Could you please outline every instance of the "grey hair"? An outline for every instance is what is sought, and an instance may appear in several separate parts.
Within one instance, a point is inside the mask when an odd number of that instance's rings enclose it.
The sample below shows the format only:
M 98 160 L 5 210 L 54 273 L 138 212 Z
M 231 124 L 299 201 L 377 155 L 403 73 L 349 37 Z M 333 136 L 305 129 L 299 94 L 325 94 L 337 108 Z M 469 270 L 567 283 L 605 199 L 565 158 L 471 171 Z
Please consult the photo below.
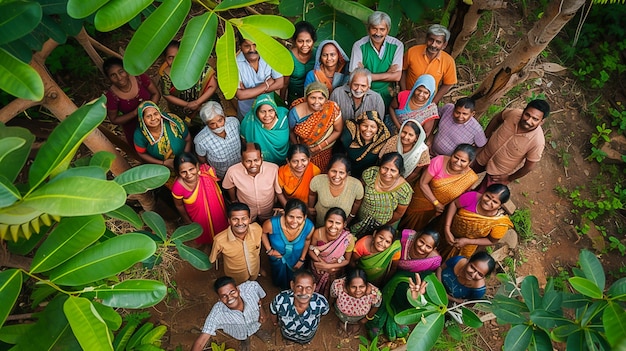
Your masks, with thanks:
M 444 26 L 439 24 L 434 24 L 429 27 L 429 28 L 426 35 L 431 34 L 437 36 L 444 36 L 445 38 L 445 42 L 449 42 L 448 41 L 450 37 L 450 33 L 448 29 Z
M 354 77 L 358 75 L 362 75 L 366 76 L 368 82 L 368 86 L 370 86 L 371 88 L 372 78 L 371 72 L 368 69 L 359 67 L 350 73 L 349 80 L 351 84 L 354 78 Z
M 388 29 L 391 29 L 391 19 L 389 15 L 383 12 L 379 11 L 374 11 L 368 18 L 368 26 L 376 26 L 383 22 L 386 24 Z
M 203 122 L 206 123 L 211 120 L 217 116 L 224 116 L 223 109 L 219 102 L 213 101 L 207 101 L 201 108 L 199 112 L 200 117 Z

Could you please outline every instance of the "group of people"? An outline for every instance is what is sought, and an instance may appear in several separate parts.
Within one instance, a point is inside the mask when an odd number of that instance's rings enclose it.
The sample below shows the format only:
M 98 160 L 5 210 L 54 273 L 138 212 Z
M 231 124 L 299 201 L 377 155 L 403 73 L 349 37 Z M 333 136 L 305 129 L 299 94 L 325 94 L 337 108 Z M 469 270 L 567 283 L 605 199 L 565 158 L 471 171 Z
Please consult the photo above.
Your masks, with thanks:
M 237 60 L 240 82 L 237 94 L 238 116 L 226 116 L 220 103 L 213 98 L 217 88 L 214 69 L 207 65 L 197 86 L 178 92 L 169 79 L 169 69 L 179 47 L 175 41 L 166 48 L 159 90 L 147 76 L 129 77 L 119 59 L 106 60 L 103 67 L 113 86 L 106 94 L 109 120 L 123 127 L 126 138 L 145 162 L 165 165 L 173 171 L 169 186 L 183 223 L 198 222 L 204 230 L 197 243 L 211 245 L 210 262 L 222 260 L 225 276 L 214 283 L 220 301 L 215 305 L 195 346 L 202 347 L 218 328 L 243 341 L 257 332 L 265 317 L 261 301 L 266 294 L 255 281 L 261 272 L 261 250 L 268 257 L 273 285 L 285 290 L 272 300 L 269 309 L 285 340 L 304 344 L 312 340 L 321 318 L 332 306 L 345 334 L 355 334 L 363 323 L 374 333 L 396 327 L 399 335 L 407 327 L 395 325 L 393 315 L 407 307 L 406 290 L 423 290 L 423 284 L 412 280 L 413 275 L 435 271 L 453 301 L 477 298 L 485 294 L 485 278 L 496 267 L 493 258 L 478 248 L 495 244 L 513 225 L 501 207 L 511 197 L 507 184 L 528 174 L 541 158 L 545 143 L 541 127 L 551 110 L 545 100 L 531 100 L 524 109 L 506 109 L 492 119 L 485 131 L 474 117 L 474 103 L 469 97 L 438 107 L 438 103 L 457 81 L 454 60 L 444 51 L 450 34 L 444 26 L 434 25 L 427 30 L 426 43 L 404 50 L 403 42 L 389 36 L 390 16 L 376 10 L 368 19 L 368 35 L 355 43 L 349 57 L 336 41 L 326 40 L 315 47 L 316 29 L 307 22 L 296 23 L 291 52 L 295 67 L 291 77 L 282 77 L 261 58 L 254 42 L 240 36 Z M 162 95 L 167 101 L 169 112 L 162 111 L 156 103 Z M 481 183 L 477 184 L 481 172 L 486 172 Z

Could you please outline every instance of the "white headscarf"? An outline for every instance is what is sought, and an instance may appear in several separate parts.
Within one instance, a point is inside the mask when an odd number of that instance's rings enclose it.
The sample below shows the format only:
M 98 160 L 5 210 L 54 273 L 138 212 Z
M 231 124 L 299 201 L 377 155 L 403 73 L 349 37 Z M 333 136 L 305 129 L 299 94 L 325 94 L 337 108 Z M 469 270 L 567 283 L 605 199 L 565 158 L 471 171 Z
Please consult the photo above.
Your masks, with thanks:
M 416 120 L 408 119 L 401 125 L 400 132 L 397 136 L 397 148 L 398 152 L 402 155 L 404 162 L 405 170 L 402 175 L 405 179 L 412 173 L 417 166 L 423 152 L 429 149 L 428 148 L 424 141 L 426 138 L 426 134 L 424 130 L 420 124 Z M 403 147 L 401 141 L 401 132 L 407 123 L 413 123 L 418 126 L 420 133 L 416 142 L 412 149 L 405 153 L 403 151 Z

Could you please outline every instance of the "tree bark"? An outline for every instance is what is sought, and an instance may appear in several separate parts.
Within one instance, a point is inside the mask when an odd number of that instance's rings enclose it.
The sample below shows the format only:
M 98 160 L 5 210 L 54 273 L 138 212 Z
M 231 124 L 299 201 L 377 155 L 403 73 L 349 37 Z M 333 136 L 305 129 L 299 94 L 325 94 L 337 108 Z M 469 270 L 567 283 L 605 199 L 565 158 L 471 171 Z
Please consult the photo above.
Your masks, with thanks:
M 472 97 L 476 102 L 476 115 L 480 116 L 492 104 L 506 93 L 513 87 L 528 78 L 529 68 L 539 54 L 546 48 L 549 43 L 584 4 L 586 0 L 552 0 L 549 4 L 541 19 L 537 21 L 533 27 L 512 50 L 502 63 L 490 72 L 475 92 Z
M 477 29 L 478 22 L 483 12 L 494 10 L 506 7 L 507 3 L 502 0 L 474 0 L 472 5 L 468 5 L 461 1 L 457 5 L 450 28 L 451 36 L 448 45 L 452 57 L 455 58 L 462 53 L 467 44 Z

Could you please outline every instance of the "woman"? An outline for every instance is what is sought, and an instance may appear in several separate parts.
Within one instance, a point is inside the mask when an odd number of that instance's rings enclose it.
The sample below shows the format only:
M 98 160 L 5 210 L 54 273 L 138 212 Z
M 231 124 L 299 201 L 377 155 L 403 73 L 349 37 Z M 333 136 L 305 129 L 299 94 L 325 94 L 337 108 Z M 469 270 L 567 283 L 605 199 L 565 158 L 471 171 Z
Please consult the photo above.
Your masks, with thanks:
M 174 158 L 174 166 L 179 175 L 172 187 L 172 195 L 174 199 L 174 203 L 184 223 L 189 224 L 193 222 L 200 224 L 203 230 L 202 235 L 195 240 L 199 244 L 212 244 L 214 236 L 228 228 L 225 202 L 220 188 L 217 183 L 218 179 L 213 168 L 206 164 L 200 165 L 197 159 L 193 154 L 186 152 Z
M 330 285 L 335 279 L 343 274 L 344 267 L 349 264 L 356 239 L 345 227 L 346 215 L 342 208 L 332 207 L 326 214 L 324 218 L 325 223 L 323 227 L 317 228 L 314 232 L 312 238 L 312 243 L 309 248 L 309 255 L 311 266 L 311 270 L 316 278 L 316 291 L 327 297 L 329 296 Z
M 396 236 L 397 231 L 392 227 L 388 225 L 383 225 L 372 234 L 363 237 L 356 242 L 350 263 L 352 267 L 357 267 L 364 270 L 369 281 L 378 286 L 395 273 L 400 254 L 401 245 Z
M 304 96 L 304 82 L 306 74 L 315 67 L 315 53 L 314 44 L 317 39 L 316 31 L 312 24 L 305 21 L 301 21 L 295 24 L 295 30 L 292 39 L 293 46 L 290 51 L 294 64 L 294 69 L 291 76 L 285 76 L 285 86 L 288 88 L 281 91 L 281 97 L 289 103 L 299 98 Z
M 157 105 L 151 101 L 144 101 L 138 106 L 139 125 L 134 134 L 134 140 L 135 148 L 142 160 L 147 163 L 164 165 L 174 171 L 174 157 L 184 152 L 191 152 L 191 137 L 184 122 L 177 116 L 172 114 L 162 113 Z
M 132 145 L 136 128 L 137 130 L 138 111 L 138 107 L 141 102 L 149 100 L 158 102 L 161 96 L 157 88 L 146 74 L 138 76 L 131 76 L 125 71 L 122 60 L 116 57 L 112 57 L 105 60 L 103 64 L 103 72 L 113 85 L 105 93 L 107 100 L 107 116 L 112 124 L 121 125 L 127 142 Z
M 294 144 L 289 147 L 286 157 L 287 163 L 279 168 L 278 173 L 278 181 L 280 186 L 283 190 L 283 194 L 288 198 L 296 198 L 307 203 L 309 198 L 309 186 L 312 179 L 321 173 L 320 169 L 310 161 L 310 151 L 305 145 L 299 144 Z
M 478 178 L 469 166 L 475 157 L 476 149 L 468 144 L 460 144 L 450 156 L 439 155 L 432 159 L 427 171 L 423 172 L 419 182 L 413 188 L 414 192 L 407 212 L 399 225 L 403 228 L 410 228 L 416 231 L 420 231 L 437 215 L 443 213 L 445 206 L 472 187 Z
M 445 242 L 442 246 L 442 254 L 445 259 L 458 255 L 469 257 L 474 253 L 479 246 L 491 246 L 499 241 L 513 225 L 509 218 L 502 209 L 501 205 L 510 199 L 510 191 L 506 185 L 496 183 L 489 186 L 483 194 L 474 191 L 465 193 L 449 205 L 446 213 L 444 229 Z
M 326 40 L 321 42 L 317 50 L 314 69 L 308 72 L 304 81 L 305 86 L 315 81 L 322 83 L 327 87 L 330 94 L 334 89 L 347 83 L 349 76 L 348 68 L 349 64 L 349 59 L 338 43 L 333 40 Z
M 331 150 L 335 142 L 341 134 L 343 126 L 343 121 L 339 107 L 335 102 L 328 100 L 329 93 L 327 87 L 318 82 L 314 82 L 306 86 L 305 91 L 305 97 L 295 100 L 289 113 L 289 126 L 291 130 L 290 139 L 293 144 L 300 143 L 307 145 L 312 153 L 311 162 L 318 166 L 322 171 L 326 171 L 332 152 Z
M 289 146 L 289 127 L 287 119 L 288 110 L 283 107 L 278 107 L 273 97 L 273 94 L 262 94 L 257 97 L 254 102 L 252 107 L 243 120 L 240 127 L 241 135 L 245 142 L 253 142 L 258 143 L 261 147 L 263 160 L 280 165 L 284 164 Z
M 380 153 L 381 156 L 389 152 L 397 152 L 401 154 L 403 158 L 405 166 L 405 170 L 402 175 L 410 184 L 414 184 L 424 167 L 430 164 L 429 147 L 425 144 L 426 134 L 421 125 L 414 120 L 408 119 L 401 126 L 399 135 L 392 136 L 388 140 Z
M 449 300 L 456 303 L 461 303 L 467 300 L 479 299 L 483 297 L 486 292 L 486 283 L 485 279 L 495 268 L 495 261 L 488 253 L 480 251 L 474 254 L 469 258 L 462 256 L 456 256 L 449 259 L 437 270 L 437 277 L 443 284 L 448 294 Z
M 360 324 L 364 324 L 369 320 L 373 319 L 375 314 L 382 302 L 382 296 L 380 290 L 375 286 L 368 282 L 367 277 L 364 271 L 360 269 L 354 269 L 349 271 L 346 277 L 334 280 L 330 292 L 331 299 L 330 304 L 335 307 L 335 313 L 339 319 L 340 325 L 340 331 L 347 337 L 355 335 L 360 328 Z
M 392 101 L 389 110 L 390 117 L 398 131 L 406 119 L 413 119 L 422 125 L 426 133 L 427 138 L 432 132 L 435 120 L 439 118 L 438 109 L 436 104 L 432 103 L 436 89 L 435 79 L 431 75 L 425 74 L 417 79 L 411 91 L 403 91 L 398 94 L 397 98 Z
M 357 238 L 367 233 L 371 227 L 383 224 L 396 227 L 400 218 L 404 215 L 411 198 L 412 192 L 411 186 L 405 181 L 401 174 L 404 170 L 403 160 L 400 154 L 394 152 L 384 155 L 381 160 L 379 167 L 371 167 L 363 173 L 362 181 L 364 185 L 364 199 L 357 216 L 357 223 L 351 227 L 353 233 L 357 233 Z
M 324 225 L 324 219 L 328 210 L 333 207 L 338 207 L 348 214 L 345 224 L 346 228 L 355 217 L 361 205 L 364 194 L 363 184 L 355 178 L 350 176 L 351 168 L 351 163 L 344 155 L 338 154 L 334 154 L 330 160 L 328 174 L 321 174 L 314 177 L 310 184 L 310 189 L 308 203 L 310 217 L 316 219 L 316 227 L 320 227 Z
M 294 271 L 304 266 L 305 260 L 311 240 L 314 229 L 314 225 L 310 220 L 306 218 L 306 205 L 301 201 L 297 199 L 291 199 L 286 203 L 283 215 L 272 217 L 263 224 L 262 244 L 269 258 L 273 284 L 282 289 L 288 289 L 292 280 Z
M 376 111 L 366 111 L 360 115 L 354 120 L 345 120 L 345 129 L 341 136 L 341 142 L 353 166 L 352 175 L 357 178 L 361 178 L 363 171 L 377 163 L 379 156 L 384 144 L 391 135 L 389 131 Z
M 170 111 L 184 119 L 189 126 L 194 129 L 194 136 L 204 125 L 200 119 L 194 119 L 201 105 L 210 99 L 220 101 L 216 94 L 217 85 L 215 70 L 206 63 L 202 71 L 198 82 L 190 88 L 183 90 L 178 90 L 172 82 L 171 75 L 171 65 L 179 50 L 180 42 L 176 40 L 172 40 L 166 48 L 163 55 L 165 59 L 159 70 L 161 85 L 161 92 L 167 103 Z

